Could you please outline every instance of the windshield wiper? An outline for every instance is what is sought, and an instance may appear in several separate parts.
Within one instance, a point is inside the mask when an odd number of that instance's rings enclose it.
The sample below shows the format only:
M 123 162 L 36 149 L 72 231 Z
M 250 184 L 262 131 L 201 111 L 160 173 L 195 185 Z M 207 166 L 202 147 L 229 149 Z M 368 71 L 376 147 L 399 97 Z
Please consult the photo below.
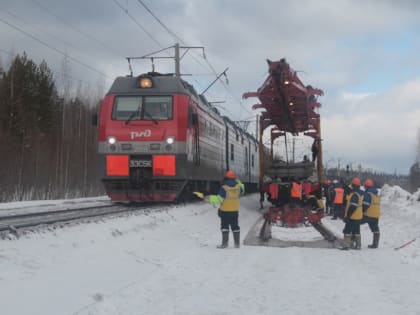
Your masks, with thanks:
M 126 126 L 134 117 L 135 116 L 140 113 L 140 106 L 139 106 L 136 111 L 131 114 L 130 115 L 125 122 Z
M 151 119 L 152 122 L 156 124 L 158 124 L 158 121 L 154 118 L 153 117 L 151 114 L 146 111 L 146 109 L 142 110 L 144 111 L 144 115 Z

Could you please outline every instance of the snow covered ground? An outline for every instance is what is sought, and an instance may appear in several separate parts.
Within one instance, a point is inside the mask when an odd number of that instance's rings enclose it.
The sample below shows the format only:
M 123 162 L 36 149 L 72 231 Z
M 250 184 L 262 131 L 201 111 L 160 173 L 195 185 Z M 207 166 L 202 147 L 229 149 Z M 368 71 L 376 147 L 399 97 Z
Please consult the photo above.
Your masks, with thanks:
M 95 223 L 73 225 L 59 229 L 47 229 L 10 240 L 0 240 L 0 312 L 5 315 L 110 314 L 192 314 L 196 315 L 249 314 L 335 314 L 339 315 L 370 314 L 420 314 L 420 239 L 399 250 L 393 248 L 420 236 L 420 192 L 412 195 L 397 187 L 384 186 L 382 192 L 381 244 L 378 250 L 366 249 L 367 244 L 371 242 L 371 234 L 366 225 L 362 226 L 363 249 L 359 251 L 342 251 L 334 249 L 304 248 L 282 248 L 247 246 L 222 250 L 215 247 L 220 241 L 219 222 L 216 209 L 204 202 L 185 206 L 167 207 L 156 213 L 140 213 L 101 220 Z M 258 195 L 241 197 L 240 223 L 243 237 L 260 217 Z M 340 236 L 344 223 L 325 218 L 323 222 Z M 20 207 L 18 203 L 0 205 L 0 210 Z M 302 234 L 306 237 L 312 228 L 308 227 Z M 84 200 L 68 201 L 61 202 L 82 203 Z M 25 206 L 37 206 L 36 201 Z M 295 231 L 296 238 L 301 234 Z

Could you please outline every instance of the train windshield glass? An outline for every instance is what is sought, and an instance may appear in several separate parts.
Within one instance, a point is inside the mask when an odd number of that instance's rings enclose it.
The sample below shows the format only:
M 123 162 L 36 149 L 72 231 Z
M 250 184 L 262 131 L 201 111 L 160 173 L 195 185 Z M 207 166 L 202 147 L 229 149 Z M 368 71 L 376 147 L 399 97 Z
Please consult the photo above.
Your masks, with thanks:
M 149 96 L 144 98 L 144 119 L 155 120 L 167 120 L 172 119 L 172 97 L 168 96 L 160 97 Z
M 173 113 L 172 96 L 117 96 L 115 99 L 112 115 L 112 119 L 129 121 L 136 120 L 150 120 L 154 121 L 159 120 L 169 120 L 173 118 Z

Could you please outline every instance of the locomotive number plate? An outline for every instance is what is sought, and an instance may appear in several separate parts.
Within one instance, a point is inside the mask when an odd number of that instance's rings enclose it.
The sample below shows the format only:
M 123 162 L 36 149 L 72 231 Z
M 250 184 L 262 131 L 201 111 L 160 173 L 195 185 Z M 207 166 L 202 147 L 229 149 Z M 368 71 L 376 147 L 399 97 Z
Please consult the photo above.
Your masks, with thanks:
M 130 167 L 135 168 L 151 168 L 152 166 L 152 161 L 150 160 L 130 160 Z

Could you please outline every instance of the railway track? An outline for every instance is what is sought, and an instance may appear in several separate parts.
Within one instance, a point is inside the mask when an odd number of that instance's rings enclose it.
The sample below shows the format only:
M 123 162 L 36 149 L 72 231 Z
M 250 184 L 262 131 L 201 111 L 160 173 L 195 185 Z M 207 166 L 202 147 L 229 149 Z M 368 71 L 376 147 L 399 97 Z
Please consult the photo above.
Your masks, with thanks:
M 0 237 L 3 238 L 10 233 L 18 236 L 25 231 L 35 229 L 40 227 L 80 221 L 86 219 L 99 218 L 111 215 L 115 215 L 143 211 L 145 212 L 160 209 L 163 207 L 167 209 L 167 206 L 159 205 L 145 205 L 129 206 L 118 204 L 108 204 L 110 205 L 105 205 L 65 209 L 36 212 L 31 212 L 20 214 L 0 215 Z

